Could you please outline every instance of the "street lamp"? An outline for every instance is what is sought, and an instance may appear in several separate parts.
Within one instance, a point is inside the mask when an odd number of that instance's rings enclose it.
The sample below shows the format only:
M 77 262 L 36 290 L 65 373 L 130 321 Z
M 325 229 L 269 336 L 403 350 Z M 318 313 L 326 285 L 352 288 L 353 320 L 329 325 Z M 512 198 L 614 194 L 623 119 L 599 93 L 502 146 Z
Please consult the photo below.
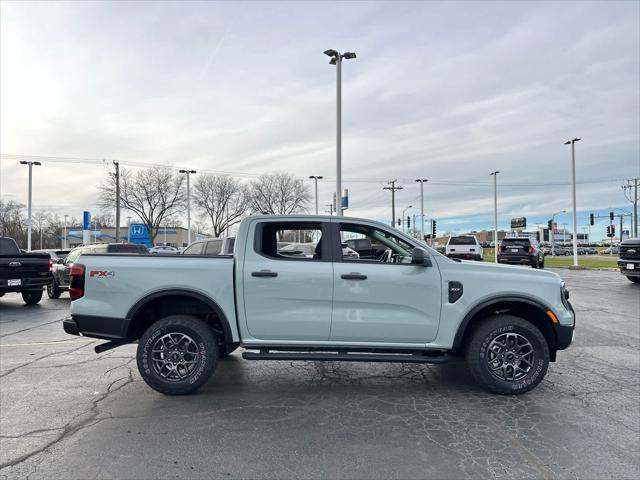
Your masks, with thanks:
M 188 170 L 182 169 L 178 171 L 181 173 L 186 174 L 187 182 L 187 206 L 188 238 L 188 244 L 191 244 L 191 233 L 190 210 L 190 174 L 198 173 L 194 170 Z
M 498 261 L 498 232 L 497 209 L 497 175 L 501 172 L 497 171 L 494 171 L 489 174 L 494 177 L 494 259 L 496 264 Z
M 580 138 L 573 138 L 572 140 L 568 140 L 564 145 L 571 145 L 572 161 L 572 185 L 573 219 L 573 264 L 576 268 L 578 266 L 577 243 L 577 224 L 576 201 L 576 189 L 575 166 L 575 143 L 581 140 Z
M 424 197 L 423 193 L 424 193 L 423 187 L 425 182 L 428 182 L 428 179 L 415 179 L 415 182 L 419 182 L 420 184 L 421 209 L 421 236 L 423 241 L 425 241 L 424 224 Z M 415 229 L 415 224 L 414 227 Z
M 555 222 L 554 220 L 556 215 L 562 214 L 566 213 L 566 210 L 562 210 L 553 214 L 551 218 L 551 227 L 550 236 L 552 252 L 552 256 L 555 256 L 555 251 L 554 244 L 555 246 L 554 237 L 555 237 L 554 232 L 554 228 Z M 563 241 L 564 239 L 564 233 L 563 235 Z
M 67 221 L 68 215 L 64 215 L 64 249 L 66 249 L 68 245 L 67 234 Z
M 311 175 L 313 176 L 309 176 L 309 179 L 314 179 L 315 183 L 315 214 L 318 215 L 318 180 L 323 179 L 323 176 L 315 176 Z
M 401 219 L 403 232 L 405 232 L 405 215 L 406 211 L 412 208 L 412 205 L 406 207 L 403 211 Z
M 336 147 L 336 165 L 337 169 L 336 184 L 336 216 L 342 216 L 341 200 L 342 196 L 342 176 L 341 153 L 341 101 L 342 97 L 341 92 L 341 79 L 342 59 L 355 59 L 357 55 L 353 52 L 349 52 L 341 53 L 332 49 L 328 49 L 323 53 L 331 58 L 329 64 L 337 66 L 337 124 Z
M 40 162 L 26 161 L 20 161 L 20 164 L 27 165 L 29 166 L 28 175 L 28 219 L 27 242 L 27 251 L 31 251 L 32 222 L 32 165 L 40 166 L 42 164 Z

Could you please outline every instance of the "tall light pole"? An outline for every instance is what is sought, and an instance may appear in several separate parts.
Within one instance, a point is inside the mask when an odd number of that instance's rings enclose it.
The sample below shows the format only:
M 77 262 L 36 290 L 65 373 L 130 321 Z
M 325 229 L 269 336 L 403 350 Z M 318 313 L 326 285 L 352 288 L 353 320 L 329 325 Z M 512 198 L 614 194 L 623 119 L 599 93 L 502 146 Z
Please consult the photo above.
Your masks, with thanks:
M 115 233 L 116 240 L 114 241 L 117 243 L 119 242 L 120 234 L 120 177 L 119 162 L 114 160 L 113 163 L 115 166 L 116 195 L 116 215 L 115 220 L 116 224 Z
M 64 215 L 64 248 L 66 249 L 68 245 L 67 232 L 67 221 L 68 215 Z
M 20 164 L 27 165 L 29 166 L 28 173 L 28 219 L 27 242 L 27 251 L 31 251 L 32 224 L 32 169 L 33 165 L 40 166 L 41 164 L 40 162 L 26 161 L 20 161 Z
M 402 229 L 404 233 L 405 231 L 405 215 L 406 211 L 412 208 L 412 205 L 406 207 L 403 211 L 401 219 L 402 225 Z
M 131 216 L 127 216 L 128 224 L 127 222 L 128 228 L 128 234 L 127 239 L 128 237 L 128 243 L 131 243 L 131 228 L 130 230 L 131 222 Z
M 318 205 L 318 180 L 323 179 L 323 176 L 315 176 L 311 175 L 313 176 L 309 176 L 309 179 L 313 179 L 315 183 L 315 213 L 317 216 L 319 212 Z
M 489 174 L 494 177 L 494 259 L 496 264 L 498 261 L 498 232 L 497 209 L 497 175 L 501 172 L 497 171 L 494 171 Z
M 572 164 L 572 206 L 573 210 L 572 214 L 573 226 L 573 264 L 576 268 L 578 265 L 577 242 L 577 223 L 576 200 L 576 187 L 575 164 L 575 143 L 581 140 L 578 138 L 574 138 L 564 143 L 567 145 L 571 144 Z
M 421 240 L 425 242 L 424 223 L 424 197 L 423 193 L 424 193 L 423 187 L 425 182 L 428 182 L 428 179 L 415 179 L 415 182 L 419 182 L 420 184 L 421 209 Z M 414 223 L 414 227 L 415 229 L 415 225 Z
M 324 52 L 327 56 L 331 57 L 330 64 L 337 66 L 337 87 L 336 91 L 337 97 L 337 113 L 336 162 L 337 171 L 336 182 L 336 216 L 342 216 L 341 200 L 342 196 L 342 172 L 341 149 L 341 104 L 342 100 L 341 87 L 341 72 L 343 59 L 352 59 L 356 58 L 356 54 L 353 52 L 349 52 L 341 53 L 333 49 L 329 49 Z
M 188 233 L 188 244 L 191 244 L 191 230 L 190 207 L 190 174 L 198 173 L 194 170 L 188 170 L 182 169 L 178 171 L 181 173 L 186 174 L 187 182 L 187 211 Z
M 555 240 L 554 242 L 555 234 L 554 230 L 555 220 L 555 216 L 557 215 L 566 213 L 566 210 L 562 210 L 553 214 L 551 218 L 551 226 L 550 237 L 552 252 L 552 256 L 555 256 Z M 564 233 L 563 235 L 563 240 L 564 238 Z

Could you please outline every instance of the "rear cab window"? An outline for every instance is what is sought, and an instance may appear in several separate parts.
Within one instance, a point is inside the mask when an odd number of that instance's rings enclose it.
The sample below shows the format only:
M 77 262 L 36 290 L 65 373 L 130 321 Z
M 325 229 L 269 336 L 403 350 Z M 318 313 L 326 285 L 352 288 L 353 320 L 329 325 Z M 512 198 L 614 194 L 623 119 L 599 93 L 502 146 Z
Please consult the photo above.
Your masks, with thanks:
M 222 240 L 213 240 L 207 242 L 205 252 L 206 255 L 220 255 L 221 253 L 222 244 Z
M 203 253 L 204 246 L 204 242 L 200 242 L 192 244 L 183 251 L 183 255 L 199 255 Z
M 20 254 L 20 250 L 17 246 L 13 239 L 9 238 L 0 238 L 0 255 L 16 255 Z
M 465 236 L 458 236 L 454 237 L 450 237 L 449 244 L 450 245 L 476 245 L 476 241 L 475 237 Z

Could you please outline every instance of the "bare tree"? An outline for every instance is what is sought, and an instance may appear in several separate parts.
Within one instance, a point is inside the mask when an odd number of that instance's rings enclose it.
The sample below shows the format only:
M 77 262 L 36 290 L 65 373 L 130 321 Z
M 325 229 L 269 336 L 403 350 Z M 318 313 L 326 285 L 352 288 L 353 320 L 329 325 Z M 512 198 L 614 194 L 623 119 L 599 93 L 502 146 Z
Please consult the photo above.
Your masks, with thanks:
M 27 229 L 26 222 L 27 224 L 25 213 L 24 214 L 25 205 L 19 203 L 12 200 L 0 200 L 0 235 L 11 237 L 17 242 L 19 246 L 26 245 Z
M 202 209 L 211 222 L 213 233 L 217 237 L 234 225 L 240 222 L 241 218 L 245 215 L 249 207 L 249 197 L 247 187 L 232 177 L 211 175 L 204 174 L 199 176 L 194 184 L 193 198 L 197 206 Z
M 293 175 L 282 172 L 275 173 L 261 176 L 259 179 L 252 182 L 250 188 L 250 199 L 251 209 L 257 213 L 288 215 L 305 211 L 310 200 L 311 196 L 308 186 L 300 179 L 296 179 Z
M 158 167 L 154 167 L 134 172 L 122 169 L 120 173 L 120 197 L 121 205 L 136 214 L 147 227 L 150 241 L 154 246 L 159 227 L 163 225 L 166 218 L 176 214 L 183 208 L 186 198 L 183 186 L 183 176 L 177 174 L 168 168 Z M 100 188 L 100 205 L 105 208 L 115 208 L 116 192 L 115 174 L 109 173 L 108 179 Z

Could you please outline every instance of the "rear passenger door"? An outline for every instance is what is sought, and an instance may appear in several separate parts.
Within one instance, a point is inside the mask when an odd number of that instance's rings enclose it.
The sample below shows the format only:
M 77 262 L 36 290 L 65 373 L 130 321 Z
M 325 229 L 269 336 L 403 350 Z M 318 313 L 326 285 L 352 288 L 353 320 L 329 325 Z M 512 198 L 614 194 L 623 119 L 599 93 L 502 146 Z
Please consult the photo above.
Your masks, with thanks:
M 253 340 L 284 341 L 327 341 L 330 335 L 333 293 L 333 267 L 330 256 L 331 243 L 328 239 L 329 224 L 321 222 L 267 220 L 253 223 L 250 229 L 242 269 L 244 315 L 247 329 Z M 300 242 L 314 244 L 313 253 L 305 255 L 290 255 L 278 250 L 278 242 Z

